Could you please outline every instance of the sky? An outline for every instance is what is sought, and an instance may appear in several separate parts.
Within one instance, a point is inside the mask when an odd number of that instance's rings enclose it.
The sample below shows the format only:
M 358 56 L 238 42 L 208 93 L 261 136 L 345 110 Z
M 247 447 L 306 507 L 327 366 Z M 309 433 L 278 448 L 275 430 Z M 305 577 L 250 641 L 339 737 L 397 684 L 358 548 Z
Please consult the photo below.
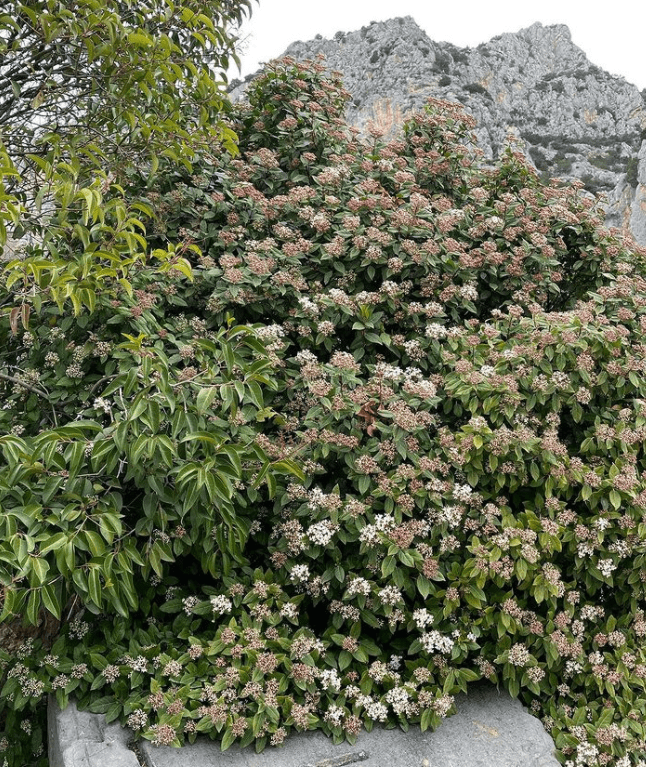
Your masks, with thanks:
M 253 12 L 250 20 L 243 26 L 242 77 L 255 72 L 263 62 L 279 57 L 291 42 L 310 40 L 318 34 L 330 39 L 338 31 L 347 32 L 357 30 L 373 21 L 383 21 L 399 16 L 411 15 L 432 40 L 452 43 L 461 47 L 474 47 L 504 32 L 516 32 L 538 21 L 544 25 L 565 24 L 569 27 L 573 42 L 584 51 L 591 62 L 613 74 L 622 76 L 641 90 L 646 88 L 646 55 L 644 51 L 644 30 L 646 26 L 646 4 L 641 0 L 614 0 L 609 4 L 587 0 L 542 0 L 537 3 L 518 0 L 394 0 L 252 0 Z M 241 76 L 236 69 L 229 72 L 230 78 Z

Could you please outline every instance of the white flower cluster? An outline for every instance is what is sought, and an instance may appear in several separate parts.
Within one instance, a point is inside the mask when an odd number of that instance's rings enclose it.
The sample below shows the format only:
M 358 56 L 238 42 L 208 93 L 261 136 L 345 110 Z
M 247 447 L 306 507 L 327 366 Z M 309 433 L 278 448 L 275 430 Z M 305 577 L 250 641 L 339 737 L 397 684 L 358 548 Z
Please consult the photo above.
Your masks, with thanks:
M 447 333 L 446 328 L 442 325 L 438 323 L 431 323 L 426 327 L 425 332 L 426 336 L 432 339 L 438 340 L 446 337 Z
M 456 484 L 453 489 L 453 494 L 456 499 L 465 502 L 469 501 L 473 492 L 471 487 L 467 484 L 461 485 Z
M 377 660 L 371 663 L 368 669 L 368 675 L 377 682 L 382 682 L 387 677 L 397 677 L 400 676 L 391 671 L 386 663 Z
M 491 376 L 495 375 L 495 368 L 489 365 L 484 365 L 479 369 L 480 374 L 487 378 L 491 377 Z
M 328 690 L 331 688 L 339 690 L 341 685 L 341 681 L 336 670 L 334 669 L 325 669 L 318 672 L 319 682 L 321 686 L 324 690 Z
M 333 523 L 327 520 L 323 520 L 310 526 L 306 534 L 310 541 L 315 545 L 325 546 L 330 542 L 333 537 L 336 527 Z
M 425 633 L 421 636 L 420 640 L 423 647 L 427 652 L 439 652 L 445 654 L 450 654 L 455 643 L 451 638 L 443 635 L 434 629 L 433 631 Z
M 594 548 L 589 542 L 586 541 L 578 543 L 577 548 L 577 556 L 583 558 L 587 556 L 591 556 L 594 552 Z
M 433 704 L 433 709 L 440 717 L 444 718 L 448 713 L 454 704 L 454 697 L 450 695 L 442 695 L 435 700 Z
M 586 741 L 578 744 L 577 746 L 576 763 L 577 767 L 581 767 L 584 765 L 594 765 L 597 763 L 598 749 L 595 745 Z
M 210 602 L 214 613 L 223 614 L 230 612 L 232 608 L 232 603 L 230 599 L 223 595 L 215 595 L 210 598 Z
M 312 510 L 317 510 L 325 505 L 325 500 L 326 496 L 321 489 L 315 487 L 309 492 L 308 497 L 308 507 Z
M 422 311 L 425 315 L 430 317 L 435 316 L 443 315 L 445 313 L 444 308 L 440 303 L 434 302 L 429 302 L 422 307 Z
M 330 361 L 330 365 L 336 368 L 351 370 L 357 372 L 360 370 L 360 366 L 357 362 L 352 354 L 348 352 L 337 351 L 332 354 Z
M 347 293 L 343 290 L 337 288 L 333 288 L 329 290 L 328 295 L 329 299 L 334 303 L 338 305 L 353 306 L 353 301 Z
M 552 374 L 550 381 L 553 385 L 558 388 L 564 388 L 570 385 L 570 380 L 569 376 L 561 371 L 557 371 Z
M 406 353 L 409 357 L 413 357 L 420 353 L 421 349 L 420 342 L 417 340 L 409 340 L 404 342 L 403 346 Z
M 299 564 L 294 566 L 291 571 L 290 578 L 294 583 L 298 583 L 305 582 L 309 579 L 310 575 L 309 567 L 303 564 Z
M 415 367 L 409 367 L 404 370 L 404 375 L 407 381 L 413 380 L 417 381 L 418 380 L 422 380 L 424 376 L 423 372 L 419 368 Z
M 421 608 L 414 611 L 412 617 L 415 622 L 419 630 L 425 630 L 426 626 L 432 624 L 434 620 L 434 616 L 430 614 L 426 608 Z
M 316 511 L 322 508 L 328 510 L 332 508 L 338 508 L 343 504 L 339 496 L 335 494 L 324 494 L 319 487 L 313 487 L 308 494 L 308 506 L 312 511 Z
M 365 695 L 357 696 L 357 703 L 363 707 L 368 717 L 374 721 L 385 722 L 388 715 L 388 708 L 380 702 L 373 700 L 371 696 Z
M 298 300 L 303 313 L 312 317 L 317 317 L 320 312 L 319 306 L 309 298 L 305 296 L 301 296 Z
M 399 367 L 390 365 L 386 363 L 380 362 L 375 366 L 375 376 L 388 380 L 398 380 L 404 375 L 404 371 Z
M 197 605 L 198 605 L 199 601 L 197 597 L 193 596 L 188 596 L 182 600 L 183 609 L 188 616 Z
M 133 672 L 140 672 L 144 673 L 148 671 L 148 663 L 147 659 L 143 656 L 137 656 L 137 658 L 133 658 L 127 654 L 122 660 L 124 664 L 128 665 Z
M 407 713 L 409 706 L 409 693 L 404 687 L 394 687 L 386 693 L 386 700 L 391 706 L 395 714 Z
M 331 705 L 328 709 L 324 715 L 324 720 L 329 723 L 333 726 L 341 726 L 343 720 L 344 714 L 344 709 L 340 707 L 335 705 Z
M 412 395 L 424 398 L 431 398 L 435 396 L 437 392 L 436 386 L 431 381 L 424 379 L 424 375 L 420 369 L 416 367 L 411 367 L 404 370 L 405 380 L 403 387 L 404 391 Z
M 366 596 L 369 596 L 371 592 L 371 585 L 365 578 L 359 577 L 355 577 L 349 584 L 347 590 L 348 596 L 353 596 L 359 594 Z
M 328 167 L 318 174 L 316 178 L 316 181 L 321 184 L 332 184 L 341 181 L 346 170 L 347 166 L 340 165 L 335 167 Z
M 109 402 L 101 397 L 99 397 L 94 400 L 93 405 L 94 409 L 103 410 L 108 415 L 111 411 L 111 406 Z
M 568 676 L 573 676 L 578 673 L 580 673 L 583 669 L 582 665 L 578 662 L 570 659 L 566 661 L 565 670 L 565 674 Z
M 603 559 L 598 561 L 598 567 L 604 577 L 609 577 L 613 571 L 617 569 L 617 565 L 610 559 Z
M 255 331 L 256 335 L 262 340 L 267 341 L 272 341 L 285 336 L 285 332 L 282 326 L 277 324 L 272 324 L 264 327 L 256 328 Z
M 624 557 L 628 556 L 631 552 L 631 548 L 629 543 L 624 540 L 618 540 L 611 543 L 608 548 L 610 552 L 616 553 L 620 557 Z
M 459 292 L 462 297 L 468 300 L 474 301 L 478 299 L 478 292 L 474 284 L 467 284 L 460 287 Z
M 143 709 L 136 709 L 128 718 L 127 723 L 128 727 L 133 730 L 137 731 L 145 727 L 148 721 L 147 715 Z
M 369 524 L 362 528 L 359 534 L 359 539 L 361 543 L 364 543 L 370 546 L 378 542 L 379 540 L 378 528 L 374 525 Z
M 593 620 L 599 618 L 603 618 L 605 614 L 604 608 L 598 605 L 584 605 L 580 611 L 580 618 L 583 620 Z
M 318 359 L 311 351 L 307 350 L 301 350 L 296 354 L 295 358 L 297 363 L 302 366 L 310 364 L 314 364 L 318 363 Z
M 379 292 L 387 295 L 392 296 L 396 295 L 401 290 L 401 286 L 394 282 L 389 280 L 385 280 L 382 284 Z
M 280 616 L 291 620 L 295 620 L 298 616 L 298 609 L 296 605 L 290 602 L 284 604 L 280 610 Z
M 508 660 L 510 664 L 519 667 L 525 667 L 530 660 L 530 653 L 524 645 L 520 643 L 515 643 L 510 649 L 508 653 Z
M 360 541 L 369 545 L 376 544 L 379 540 L 378 532 L 384 532 L 394 527 L 394 518 L 390 515 L 376 515 L 374 524 L 367 524 L 360 532 L 359 537 Z
M 447 506 L 442 509 L 441 518 L 447 523 L 450 528 L 453 528 L 459 525 L 462 519 L 462 512 L 460 508 L 456 506 Z
M 403 600 L 402 599 L 401 591 L 394 586 L 387 586 L 379 591 L 378 596 L 382 604 L 387 605 L 394 605 Z
M 348 498 L 345 503 L 345 511 L 349 513 L 351 516 L 356 517 L 361 515 L 365 513 L 366 509 L 366 505 L 360 501 L 354 498 Z

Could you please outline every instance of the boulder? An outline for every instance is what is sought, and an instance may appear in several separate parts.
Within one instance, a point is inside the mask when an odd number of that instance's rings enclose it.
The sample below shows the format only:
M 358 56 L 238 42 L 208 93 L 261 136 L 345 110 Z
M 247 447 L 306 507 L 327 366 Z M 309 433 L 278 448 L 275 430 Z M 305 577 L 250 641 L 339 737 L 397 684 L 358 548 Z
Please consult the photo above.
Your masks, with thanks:
M 107 724 L 105 716 L 78 710 L 72 700 L 65 710 L 60 709 L 54 696 L 50 696 L 48 704 L 48 753 L 49 767 L 141 767 L 138 758 L 128 745 L 133 739 L 133 733 L 117 723 Z M 178 767 L 182 762 L 176 761 Z
M 252 748 L 240 749 L 237 745 L 222 753 L 218 742 L 203 738 L 180 749 L 153 746 L 148 740 L 138 743 L 144 767 L 342 767 L 355 764 L 359 767 L 558 767 L 553 741 L 540 722 L 517 700 L 488 683 L 470 685 L 468 694 L 456 697 L 457 713 L 446 719 L 435 732 L 422 732 L 417 726 L 407 731 L 375 727 L 372 732 L 362 732 L 354 745 L 343 743 L 335 745 L 320 732 L 299 733 L 288 738 L 281 748 L 270 748 L 257 755 Z M 135 755 L 127 746 L 132 734 L 117 725 L 105 725 L 105 717 L 80 712 L 71 704 L 63 713 L 54 702 L 50 704 L 50 767 L 138 767 Z

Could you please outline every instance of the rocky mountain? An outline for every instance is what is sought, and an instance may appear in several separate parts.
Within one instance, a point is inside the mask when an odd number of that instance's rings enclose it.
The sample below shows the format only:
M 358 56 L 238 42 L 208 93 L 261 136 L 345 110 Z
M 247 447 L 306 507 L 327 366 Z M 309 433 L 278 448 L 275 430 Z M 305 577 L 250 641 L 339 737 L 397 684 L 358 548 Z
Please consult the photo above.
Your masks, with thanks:
M 545 26 L 537 23 L 516 33 L 503 34 L 472 49 L 431 40 L 410 16 L 371 24 L 357 31 L 337 33 L 334 38 L 292 43 L 284 53 L 298 60 L 311 59 L 322 53 L 326 58 L 326 65 L 343 73 L 344 84 L 353 96 L 346 115 L 351 123 L 363 129 L 370 120 L 388 132 L 394 132 L 408 114 L 421 108 L 429 96 L 461 102 L 476 119 L 478 141 L 488 157 L 497 157 L 510 130 L 523 139 L 528 156 L 542 175 L 581 179 L 589 191 L 606 194 L 608 224 L 632 232 L 638 242 L 646 246 L 646 92 L 592 64 L 581 49 L 572 42 L 569 28 L 563 25 Z M 232 82 L 233 98 L 241 96 L 246 83 Z

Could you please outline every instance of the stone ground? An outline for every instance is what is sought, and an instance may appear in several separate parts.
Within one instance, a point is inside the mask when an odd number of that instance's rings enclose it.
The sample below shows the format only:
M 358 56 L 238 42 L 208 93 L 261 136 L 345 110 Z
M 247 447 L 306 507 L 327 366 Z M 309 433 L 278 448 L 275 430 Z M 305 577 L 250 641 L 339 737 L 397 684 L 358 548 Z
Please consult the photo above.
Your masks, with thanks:
M 469 694 L 456 697 L 457 714 L 445 720 L 435 732 L 422 732 L 415 726 L 405 733 L 398 729 L 388 730 L 376 728 L 370 733 L 363 732 L 354 746 L 344 743 L 336 745 L 319 732 L 301 733 L 288 738 L 283 747 L 257 754 L 251 749 L 241 750 L 235 746 L 223 753 L 216 742 L 204 738 L 184 748 L 154 747 L 146 740 L 133 747 L 131 733 L 117 724 L 106 725 L 104 716 L 79 711 L 71 704 L 63 713 L 51 699 L 49 709 L 49 733 L 50 767 L 200 767 L 342 767 L 355 764 L 359 767 L 560 767 L 554 753 L 554 743 L 538 719 L 530 714 L 519 702 L 489 683 L 478 683 L 469 687 Z

